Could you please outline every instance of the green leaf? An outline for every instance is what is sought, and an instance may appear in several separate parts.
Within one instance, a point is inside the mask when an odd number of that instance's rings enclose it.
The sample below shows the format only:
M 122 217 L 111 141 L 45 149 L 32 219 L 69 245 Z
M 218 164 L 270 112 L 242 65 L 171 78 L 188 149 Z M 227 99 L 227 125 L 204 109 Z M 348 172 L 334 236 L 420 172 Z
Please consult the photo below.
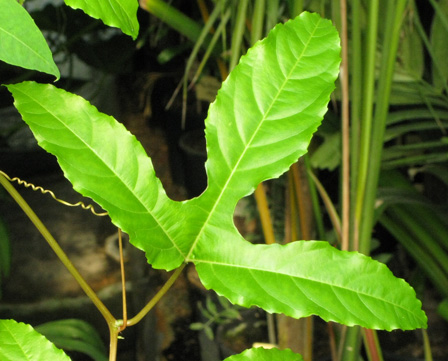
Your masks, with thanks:
M 280 350 L 275 348 L 271 349 L 257 348 L 254 348 L 243 351 L 241 354 L 230 356 L 223 361 L 303 361 L 303 358 L 299 354 L 293 353 L 290 349 Z
M 204 329 L 205 325 L 202 323 L 197 322 L 195 323 L 191 323 L 190 325 L 190 329 L 192 330 L 199 331 Z
M 228 319 L 241 319 L 241 316 L 239 312 L 235 309 L 231 308 L 227 308 L 220 312 L 220 315 Z
M 230 299 L 231 302 L 247 306 L 256 305 L 270 312 L 280 312 L 296 318 L 317 314 L 326 321 L 334 321 L 351 326 L 355 324 L 370 328 L 391 330 L 396 328 L 411 329 L 426 326 L 426 316 L 420 309 L 422 304 L 416 299 L 414 290 L 403 280 L 395 277 L 386 266 L 361 254 L 339 251 L 326 242 L 300 241 L 283 246 L 279 245 L 251 245 L 240 240 L 240 245 L 229 242 L 219 246 L 217 242 L 212 243 L 211 248 L 217 247 L 213 260 L 211 254 L 208 262 L 198 263 L 197 268 L 202 281 L 207 288 L 213 288 Z M 238 255 L 233 251 L 238 248 Z
M 304 13 L 297 18 L 275 28 L 266 39 L 256 44 L 240 62 L 224 83 L 209 111 L 206 123 L 208 188 L 200 197 L 184 202 L 174 202 L 167 197 L 154 173 L 151 162 L 136 139 L 112 118 L 101 114 L 84 100 L 48 85 L 41 85 L 30 82 L 7 86 L 14 96 L 16 106 L 44 149 L 57 156 L 62 169 L 77 191 L 93 199 L 108 211 L 113 222 L 129 235 L 132 244 L 145 251 L 148 261 L 156 268 L 171 270 L 186 262 L 194 262 L 203 283 L 234 303 L 247 307 L 257 305 L 269 311 L 300 317 L 316 314 L 325 319 L 351 325 L 358 324 L 368 328 L 407 329 L 426 326 L 426 318 L 412 288 L 402 280 L 395 278 L 385 266 L 359 254 L 339 251 L 324 242 L 297 242 L 286 245 L 253 245 L 243 239 L 233 223 L 233 213 L 238 200 L 251 193 L 261 181 L 281 175 L 306 151 L 312 135 L 322 121 L 339 69 L 339 38 L 330 21 L 321 19 L 317 14 Z
M 0 359 L 3 361 L 39 361 L 43 360 L 62 361 L 70 361 L 69 357 L 65 355 L 63 351 L 58 349 L 49 341 L 30 326 L 23 323 L 19 323 L 13 320 L 0 320 Z
M 215 316 L 218 314 L 218 311 L 216 306 L 211 299 L 210 296 L 207 296 L 206 299 L 206 306 L 208 311 Z
M 106 349 L 97 331 L 89 324 L 83 320 L 75 319 L 67 319 L 63 320 L 53 321 L 35 327 L 35 330 L 44 335 L 47 339 L 55 344 L 59 348 L 69 351 L 75 351 L 83 353 L 89 356 L 96 361 L 107 361 L 108 359 Z
M 324 140 L 323 142 L 316 151 L 314 151 L 311 157 L 311 164 L 313 168 L 322 169 L 327 169 L 332 171 L 340 165 L 342 156 L 341 155 L 341 136 L 340 131 L 329 135 L 324 135 Z
M 65 0 L 65 3 L 69 6 L 75 9 L 82 9 L 85 13 L 94 18 L 102 20 L 106 25 L 119 28 L 126 34 L 131 36 L 134 40 L 137 38 L 139 30 L 139 24 L 137 19 L 138 1 L 136 0 L 106 0 L 108 1 L 100 0 Z
M 214 334 L 212 329 L 208 326 L 207 326 L 204 328 L 204 332 L 208 339 L 210 340 L 214 340 Z
M 0 0 L 0 40 L 0 60 L 13 65 L 54 75 L 58 80 L 60 76 L 59 70 L 53 60 L 51 51 L 48 46 L 45 39 L 31 17 L 23 7 L 15 0 Z

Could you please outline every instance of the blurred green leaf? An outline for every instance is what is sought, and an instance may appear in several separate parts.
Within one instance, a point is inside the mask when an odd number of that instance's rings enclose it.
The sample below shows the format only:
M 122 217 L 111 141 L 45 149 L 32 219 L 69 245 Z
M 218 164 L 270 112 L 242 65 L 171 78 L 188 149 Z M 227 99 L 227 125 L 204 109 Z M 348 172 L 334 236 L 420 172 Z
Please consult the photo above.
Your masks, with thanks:
M 338 167 L 341 161 L 341 136 L 340 131 L 329 135 L 324 135 L 324 140 L 317 150 L 312 153 L 310 160 L 313 168 L 322 169 L 327 169 L 332 171 Z
M 208 310 L 212 315 L 216 316 L 218 313 L 217 307 L 216 306 L 209 296 L 207 296 L 206 299 L 206 306 Z
M 448 0 L 439 0 L 434 19 L 432 23 L 430 39 L 433 58 L 433 62 L 437 65 L 431 67 L 432 71 L 432 78 L 433 84 L 437 89 L 441 90 L 445 88 L 448 77 L 448 28 L 446 27 L 442 18 L 448 16 Z
M 240 314 L 236 309 L 232 308 L 227 308 L 220 312 L 221 315 L 226 318 L 231 319 L 239 319 L 241 318 Z
M 44 335 L 47 339 L 55 344 L 59 348 L 69 351 L 74 351 L 86 354 L 96 361 L 107 361 L 108 359 L 106 349 L 97 331 L 88 323 L 79 319 L 67 319 L 63 320 L 53 321 L 35 327 L 35 330 Z
M 208 338 L 208 339 L 213 340 L 214 338 L 214 334 L 212 329 L 209 326 L 205 326 L 207 327 L 203 327 L 205 328 L 203 329 L 205 333 Z
M 204 329 L 205 325 L 202 323 L 197 322 L 195 323 L 191 323 L 190 325 L 190 329 L 192 330 L 199 331 Z

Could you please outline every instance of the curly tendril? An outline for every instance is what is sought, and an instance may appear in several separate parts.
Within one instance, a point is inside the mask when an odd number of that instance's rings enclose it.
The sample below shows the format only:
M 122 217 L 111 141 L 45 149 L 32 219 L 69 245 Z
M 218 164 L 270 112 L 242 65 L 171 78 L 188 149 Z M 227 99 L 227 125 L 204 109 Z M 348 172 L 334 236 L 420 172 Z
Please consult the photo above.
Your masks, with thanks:
M 49 194 L 53 199 L 62 204 L 67 206 L 74 207 L 79 206 L 86 210 L 90 210 L 94 215 L 99 216 L 104 216 L 108 215 L 108 212 L 97 212 L 91 204 L 87 205 L 80 201 L 76 203 L 70 203 L 66 201 L 57 198 L 53 192 L 44 188 L 40 187 L 16 177 L 11 178 L 7 174 L 0 170 L 0 174 L 5 177 L 8 181 L 17 183 L 27 188 L 31 188 L 34 191 L 39 191 L 43 194 Z

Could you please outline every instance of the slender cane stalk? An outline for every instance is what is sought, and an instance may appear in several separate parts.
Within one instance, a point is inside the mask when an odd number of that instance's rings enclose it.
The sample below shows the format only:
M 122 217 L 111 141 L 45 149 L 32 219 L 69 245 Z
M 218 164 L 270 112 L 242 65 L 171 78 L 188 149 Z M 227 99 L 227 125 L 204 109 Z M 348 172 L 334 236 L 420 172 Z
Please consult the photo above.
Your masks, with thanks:
M 349 250 L 350 199 L 350 140 L 349 117 L 349 81 L 348 72 L 349 68 L 348 59 L 348 46 L 347 23 L 347 7 L 346 0 L 340 0 L 341 32 L 342 58 L 340 79 L 342 94 L 342 213 L 342 219 L 341 250 Z
M 389 101 L 392 84 L 392 80 L 399 40 L 401 26 L 404 12 L 408 0 L 397 0 L 395 3 L 395 9 L 388 1 L 386 24 L 386 35 L 383 50 L 383 55 L 377 94 L 377 102 L 374 117 L 370 152 L 368 162 L 368 172 L 369 176 L 365 181 L 365 190 L 364 201 L 362 205 L 361 210 L 363 220 L 359 227 L 360 251 L 367 254 L 370 249 L 370 242 L 373 225 L 374 204 L 376 197 L 376 193 L 381 165 L 382 150 L 383 146 L 387 115 L 389 108 Z
M 378 15 L 379 5 L 379 0 L 372 0 L 368 2 L 368 23 L 365 54 L 365 64 L 363 76 L 364 83 L 363 83 L 361 119 L 360 150 L 357 184 L 356 203 L 356 217 L 355 221 L 358 226 L 362 218 L 364 217 L 362 213 L 368 169 L 368 164 L 371 140 L 371 136 L 373 115 L 374 95 L 375 85 L 375 64 L 377 45 Z M 358 238 L 355 232 L 356 240 Z
M 291 6 L 290 13 L 291 18 L 295 18 L 297 16 L 303 11 L 304 1 L 305 0 L 294 0 L 291 2 Z
M 384 361 L 379 343 L 376 331 L 375 330 L 367 329 L 363 329 L 364 343 L 366 347 L 366 351 L 368 356 L 368 360 L 371 361 Z
M 255 2 L 253 14 L 252 18 L 251 39 L 251 44 L 253 45 L 257 41 L 261 39 L 263 35 L 263 27 L 265 16 L 265 14 L 266 0 L 256 0 Z
M 378 1 L 369 1 L 368 18 L 368 25 L 366 43 L 366 55 L 363 80 L 362 107 L 360 111 L 361 118 L 356 120 L 360 125 L 360 140 L 357 144 L 360 150 L 360 155 L 352 165 L 360 164 L 355 172 L 357 182 L 354 189 L 356 198 L 354 218 L 355 227 L 353 231 L 354 239 L 354 248 L 366 254 L 370 252 L 370 243 L 373 224 L 374 204 L 378 182 L 384 136 L 385 125 L 389 104 L 389 99 L 399 37 L 399 33 L 406 0 L 396 0 L 387 2 L 385 40 L 382 50 L 382 59 L 380 75 L 375 99 L 376 104 L 374 117 L 373 115 L 375 88 L 375 59 L 377 44 L 378 12 Z M 359 328 L 348 328 L 342 351 L 341 360 L 348 361 L 354 361 L 358 359 L 359 341 Z M 365 342 L 369 353 L 376 360 L 381 360 L 381 351 L 379 345 L 374 342 Z M 374 335 L 366 331 L 367 341 L 371 341 Z M 357 134 L 352 133 L 352 137 L 356 140 Z M 352 153 L 357 153 L 354 149 Z
M 361 123 L 361 96 L 363 83 L 362 78 L 362 71 L 361 26 L 360 22 L 361 16 L 361 9 L 360 0 L 351 0 L 351 55 L 349 67 L 350 75 L 350 141 L 350 174 L 351 178 L 350 185 L 350 225 L 349 250 L 355 250 L 359 248 L 355 240 L 354 234 L 355 232 L 355 203 L 357 191 L 357 185 L 356 180 L 358 177 L 360 125 Z
M 268 1 L 267 1 L 266 22 L 266 29 L 271 29 L 276 25 L 278 21 L 279 7 L 279 0 L 270 0 Z
M 193 42 L 196 42 L 201 34 L 202 28 L 200 25 L 177 9 L 164 1 L 160 0 L 146 0 L 146 9 L 152 14 L 160 19 L 167 24 L 180 33 L 185 36 Z M 205 48 L 207 48 L 210 39 L 206 39 L 204 43 Z M 220 50 L 216 49 L 216 50 L 219 55 Z
M 236 22 L 233 30 L 231 42 L 231 55 L 229 68 L 230 72 L 237 64 L 239 60 L 241 53 L 241 49 L 244 33 L 248 4 L 248 0 L 240 0 L 238 3 L 237 13 L 236 18 Z
M 269 210 L 268 203 L 263 183 L 259 185 L 256 189 L 254 194 L 260 218 L 262 229 L 266 244 L 271 244 L 275 243 L 275 237 L 272 222 L 271 216 Z

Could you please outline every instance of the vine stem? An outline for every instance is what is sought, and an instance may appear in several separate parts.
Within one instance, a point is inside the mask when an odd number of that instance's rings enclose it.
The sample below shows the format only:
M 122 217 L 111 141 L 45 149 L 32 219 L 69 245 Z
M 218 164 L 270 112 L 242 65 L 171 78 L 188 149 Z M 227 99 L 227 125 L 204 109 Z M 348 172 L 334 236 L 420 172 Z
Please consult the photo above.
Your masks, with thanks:
M 175 271 L 168 280 L 157 293 L 139 313 L 135 316 L 127 321 L 127 326 L 132 326 L 138 323 L 155 305 L 167 292 L 178 278 L 185 267 L 187 263 L 183 263 L 180 267 L 175 270 Z
M 123 317 L 123 321 L 119 331 L 123 331 L 126 328 L 127 324 L 127 311 L 126 290 L 126 282 L 124 265 L 123 246 L 122 236 L 122 232 L 120 228 L 118 228 L 119 251 L 120 255 L 120 268 L 121 272 L 122 288 L 122 299 Z
M 42 222 L 24 199 L 5 176 L 0 171 L 0 183 L 11 196 L 28 217 L 44 238 L 63 264 L 72 275 L 89 298 L 100 312 L 107 323 L 109 330 L 110 337 L 109 354 L 109 361 L 116 361 L 117 357 L 118 334 L 128 326 L 135 325 L 151 310 L 160 299 L 171 287 L 177 279 L 185 267 L 186 263 L 182 264 L 173 274 L 154 297 L 148 303 L 134 318 L 127 320 L 126 303 L 125 286 L 124 269 L 122 251 L 121 229 L 119 232 L 120 246 L 123 295 L 123 320 L 117 320 L 99 298 L 72 263 L 54 238 Z
M 4 176 L 0 173 L 0 183 L 6 190 L 21 208 L 38 230 L 50 246 L 67 269 L 72 275 L 86 294 L 91 300 L 100 312 L 107 322 L 109 324 L 115 324 L 116 320 L 107 308 L 77 270 L 65 253 L 51 234 L 31 208 L 19 193 Z

